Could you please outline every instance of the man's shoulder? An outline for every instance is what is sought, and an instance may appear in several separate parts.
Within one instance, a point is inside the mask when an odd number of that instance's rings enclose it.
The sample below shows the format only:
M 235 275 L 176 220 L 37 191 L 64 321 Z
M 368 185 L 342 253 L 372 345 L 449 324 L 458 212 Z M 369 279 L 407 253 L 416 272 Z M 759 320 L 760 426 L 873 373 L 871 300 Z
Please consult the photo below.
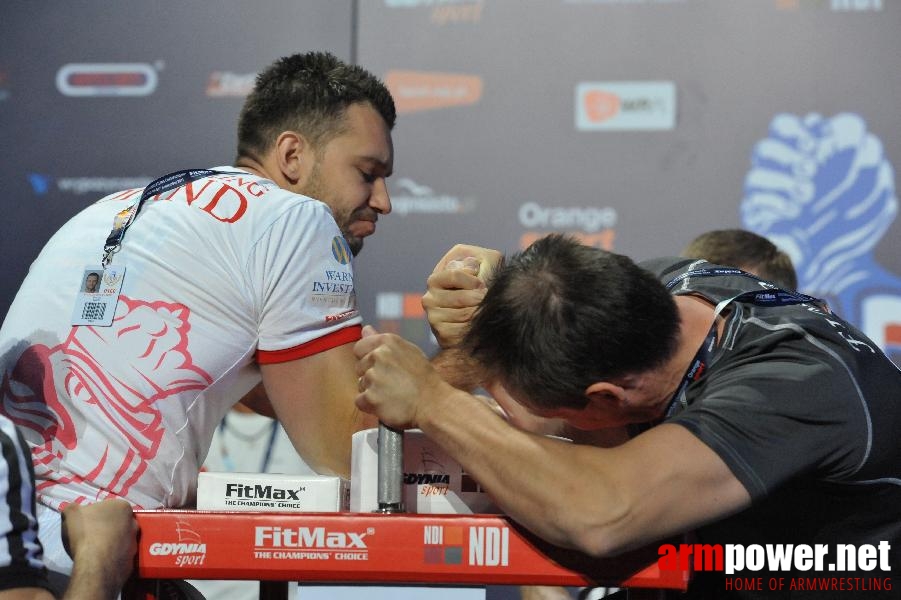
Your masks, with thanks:
M 228 166 L 221 166 L 197 171 L 204 175 L 198 179 L 192 180 L 172 190 L 149 198 L 151 204 L 156 204 L 155 200 L 164 200 L 163 204 L 169 206 L 180 206 L 180 218 L 185 218 L 200 224 L 205 223 L 216 228 L 223 226 L 234 227 L 251 232 L 267 229 L 287 215 L 294 214 L 296 219 L 313 222 L 323 219 L 333 220 L 330 208 L 320 201 L 283 188 L 269 178 Z M 161 211 L 156 217 L 167 218 L 167 211 Z
M 645 270 L 650 272 L 660 279 L 663 279 L 669 276 L 675 275 L 693 263 L 700 262 L 695 259 L 689 259 L 681 257 L 667 256 L 644 260 L 637 263 L 637 265 Z
M 214 177 L 226 182 L 249 200 L 253 201 L 256 207 L 261 214 L 283 213 L 287 211 L 299 210 L 313 218 L 317 215 L 327 215 L 331 218 L 331 209 L 323 202 L 319 200 L 281 187 L 275 182 L 263 176 L 254 174 L 228 166 L 211 169 L 220 173 Z

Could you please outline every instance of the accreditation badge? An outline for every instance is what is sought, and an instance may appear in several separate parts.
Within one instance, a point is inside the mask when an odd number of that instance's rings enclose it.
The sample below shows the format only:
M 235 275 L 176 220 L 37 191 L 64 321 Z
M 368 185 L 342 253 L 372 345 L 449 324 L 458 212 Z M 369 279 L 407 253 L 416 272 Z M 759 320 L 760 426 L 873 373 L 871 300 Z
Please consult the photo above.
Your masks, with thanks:
M 105 268 L 101 266 L 86 266 L 83 272 L 72 317 L 72 325 L 112 326 L 121 289 L 124 281 L 125 267 L 120 265 L 110 265 Z

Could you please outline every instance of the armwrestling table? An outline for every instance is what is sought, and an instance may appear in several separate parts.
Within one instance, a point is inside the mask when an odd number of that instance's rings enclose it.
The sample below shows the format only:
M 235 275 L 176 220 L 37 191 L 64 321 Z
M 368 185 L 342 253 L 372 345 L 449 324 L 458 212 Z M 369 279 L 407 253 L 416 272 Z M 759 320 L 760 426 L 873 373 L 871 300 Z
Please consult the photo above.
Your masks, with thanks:
M 379 434 L 378 491 L 380 511 L 373 513 L 300 513 L 175 510 L 139 510 L 135 512 L 140 530 L 135 572 L 123 591 L 122 600 L 164 600 L 157 595 L 155 581 L 175 579 L 259 580 L 261 600 L 288 600 L 288 582 L 374 584 L 607 586 L 629 588 L 631 597 L 654 598 L 662 590 L 686 590 L 691 576 L 690 570 L 663 570 L 658 567 L 658 544 L 608 559 L 599 559 L 548 544 L 503 515 L 455 514 L 412 514 L 402 512 L 402 435 L 381 425 Z

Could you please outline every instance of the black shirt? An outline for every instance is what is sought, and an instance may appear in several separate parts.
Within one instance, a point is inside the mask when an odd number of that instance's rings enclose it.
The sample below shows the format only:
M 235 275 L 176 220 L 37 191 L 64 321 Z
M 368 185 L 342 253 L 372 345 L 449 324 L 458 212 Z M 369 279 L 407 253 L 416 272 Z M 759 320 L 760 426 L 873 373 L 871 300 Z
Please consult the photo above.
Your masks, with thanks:
M 822 571 L 742 571 L 742 577 L 783 578 L 787 587 L 791 578 L 843 579 L 831 591 L 728 592 L 722 573 L 697 572 L 691 591 L 697 597 L 875 597 L 901 597 L 901 587 L 879 593 L 861 586 L 884 586 L 893 573 L 901 574 L 901 373 L 863 333 L 815 302 L 765 307 L 739 299 L 725 305 L 726 327 L 704 375 L 685 389 L 685 407 L 667 421 L 687 428 L 721 457 L 752 497 L 752 506 L 740 513 L 697 530 L 698 542 L 713 544 L 826 544 L 829 552 Z M 670 289 L 673 295 L 695 294 L 717 305 L 746 291 L 757 291 L 774 286 L 747 274 L 687 277 Z M 835 563 L 837 544 L 876 545 L 889 541 L 891 572 L 882 570 L 828 571 L 828 563 Z M 686 271 L 712 267 L 709 263 L 679 259 L 660 259 L 641 264 L 666 284 Z

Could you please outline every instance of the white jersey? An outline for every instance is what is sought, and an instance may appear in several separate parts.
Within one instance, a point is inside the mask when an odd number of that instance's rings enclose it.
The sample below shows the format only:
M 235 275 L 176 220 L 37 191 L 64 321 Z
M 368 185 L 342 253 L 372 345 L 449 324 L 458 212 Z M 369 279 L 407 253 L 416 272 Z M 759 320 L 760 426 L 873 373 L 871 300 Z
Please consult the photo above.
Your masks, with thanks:
M 99 264 L 116 215 L 139 199 L 142 190 L 129 190 L 103 198 L 71 219 L 51 239 L 32 266 L 0 330 L 0 390 L 3 412 L 20 426 L 33 452 L 39 501 L 57 511 L 70 502 L 86 503 L 117 495 L 142 508 L 191 506 L 195 499 L 197 475 L 218 424 L 232 405 L 261 380 L 257 364 L 302 358 L 359 339 L 361 319 L 356 309 L 351 253 L 326 204 L 281 189 L 271 181 L 222 166 L 216 174 L 147 199 L 111 262 L 125 271 L 112 326 L 72 325 L 73 309 L 84 286 L 86 266 Z

